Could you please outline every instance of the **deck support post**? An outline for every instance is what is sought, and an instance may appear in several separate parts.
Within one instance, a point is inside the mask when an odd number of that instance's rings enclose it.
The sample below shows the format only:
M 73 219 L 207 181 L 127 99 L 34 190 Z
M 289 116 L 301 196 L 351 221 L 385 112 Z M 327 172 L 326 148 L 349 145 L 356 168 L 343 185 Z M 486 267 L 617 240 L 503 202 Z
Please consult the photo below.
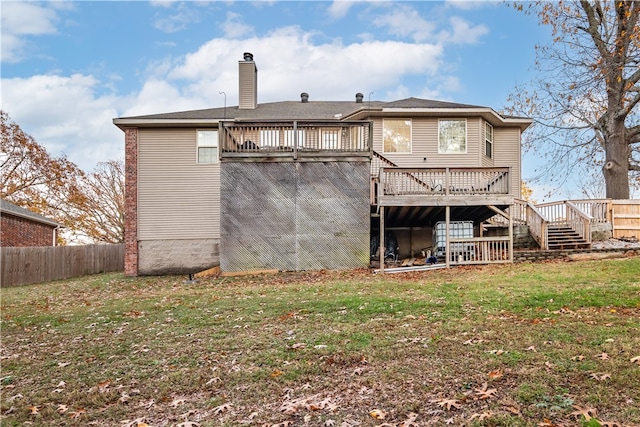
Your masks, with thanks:
M 448 204 L 445 208 L 445 252 L 446 264 L 446 268 L 450 268 L 450 240 L 449 242 L 450 236 L 450 207 Z
M 379 249 L 380 273 L 384 274 L 385 251 L 385 242 L 384 238 L 385 232 L 385 227 L 384 223 L 385 219 L 385 209 L 383 205 L 380 210 L 380 224 L 379 229 L 380 235 L 379 242 L 380 240 Z
M 509 262 L 513 264 L 514 254 L 513 255 L 514 248 L 514 240 L 513 219 L 514 205 L 510 205 L 509 210 L 509 218 L 508 216 L 509 222 Z

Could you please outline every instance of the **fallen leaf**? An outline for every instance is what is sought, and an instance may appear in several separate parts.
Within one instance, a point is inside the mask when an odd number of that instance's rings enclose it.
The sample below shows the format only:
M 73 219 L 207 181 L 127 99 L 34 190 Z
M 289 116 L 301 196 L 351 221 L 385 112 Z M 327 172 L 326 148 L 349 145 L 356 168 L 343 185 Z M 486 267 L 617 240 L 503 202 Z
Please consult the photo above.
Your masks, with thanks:
M 183 422 L 176 425 L 176 427 L 200 427 L 200 424 L 196 422 L 188 421 L 184 422 Z
M 475 393 L 478 397 L 478 399 L 482 400 L 491 398 L 497 391 L 498 390 L 494 388 L 492 389 L 487 389 L 488 385 L 485 381 L 482 388 L 474 389 Z
M 597 356 L 597 358 L 601 359 L 602 360 L 609 360 L 609 356 L 608 354 L 603 352 L 603 353 Z
M 81 408 L 69 413 L 69 417 L 72 419 L 74 419 L 78 418 L 87 412 L 86 411 L 86 410 Z M 140 426 L 139 424 L 138 426 Z
M 432 403 L 436 403 L 440 406 L 446 408 L 447 411 L 451 410 L 452 408 L 457 409 L 461 408 L 461 404 L 458 400 L 454 399 L 435 399 L 430 401 Z
M 581 361 L 585 359 L 585 356 L 581 355 L 577 355 L 579 356 L 575 356 L 570 359 L 573 361 Z
M 108 391 L 109 386 L 110 384 L 110 380 L 106 380 L 98 383 L 98 389 L 100 393 L 104 393 L 104 392 Z
M 62 414 L 68 411 L 68 406 L 63 404 L 59 404 L 57 408 L 57 412 L 60 414 Z
M 609 379 L 611 379 L 611 375 L 607 373 L 600 375 L 596 373 L 592 373 L 591 372 L 590 377 L 598 381 L 603 381 Z
M 383 419 L 385 418 L 387 414 L 383 411 L 379 409 L 375 409 L 371 411 L 370 410 L 369 415 L 372 417 L 376 419 Z
M 503 376 L 503 372 L 500 370 L 495 370 L 488 373 L 488 377 L 493 380 L 501 378 Z
M 218 415 L 225 412 L 229 410 L 232 405 L 227 403 L 225 404 L 224 404 L 214 408 L 213 411 L 215 415 Z
M 61 367 L 65 367 L 71 364 L 70 362 L 58 362 L 58 366 Z
M 183 398 L 174 398 L 170 405 L 171 406 L 175 408 L 180 405 L 186 403 L 185 399 Z
M 33 415 L 39 415 L 39 407 L 37 406 L 31 406 L 27 408 L 30 410 L 30 414 Z
M 537 352 L 536 348 L 534 347 L 536 346 L 531 346 L 527 348 L 524 350 L 527 351 Z
M 573 416 L 578 420 L 581 416 L 584 417 L 587 422 L 597 415 L 597 410 L 594 408 L 584 408 L 576 405 L 575 404 L 573 408 L 577 410 L 569 414 Z
M 494 415 L 493 412 L 489 411 L 490 412 L 476 413 L 472 414 L 470 418 L 470 420 L 478 419 L 476 420 L 481 421 L 482 421 Z
M 632 363 L 634 363 L 640 365 L 640 356 L 637 356 L 630 359 L 631 364 Z
M 271 377 L 274 378 L 275 378 L 283 374 L 283 372 L 281 370 L 277 369 L 271 373 Z

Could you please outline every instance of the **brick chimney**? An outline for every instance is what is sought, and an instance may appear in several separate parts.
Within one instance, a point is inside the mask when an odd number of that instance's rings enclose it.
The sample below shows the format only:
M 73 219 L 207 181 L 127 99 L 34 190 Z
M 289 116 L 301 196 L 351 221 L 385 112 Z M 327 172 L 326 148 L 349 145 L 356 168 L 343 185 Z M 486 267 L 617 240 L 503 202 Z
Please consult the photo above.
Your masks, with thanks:
M 239 61 L 239 109 L 255 109 L 257 106 L 257 68 L 251 53 L 245 51 L 244 56 L 244 60 Z

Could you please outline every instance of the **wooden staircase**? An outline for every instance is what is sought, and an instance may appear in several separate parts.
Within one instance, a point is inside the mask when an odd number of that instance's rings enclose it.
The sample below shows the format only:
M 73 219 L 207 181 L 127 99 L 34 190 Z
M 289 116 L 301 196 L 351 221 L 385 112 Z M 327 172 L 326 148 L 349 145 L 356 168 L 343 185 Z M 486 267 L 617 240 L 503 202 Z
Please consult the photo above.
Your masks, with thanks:
M 591 247 L 591 244 L 584 239 L 567 224 L 548 224 L 548 246 L 549 250 L 585 249 Z

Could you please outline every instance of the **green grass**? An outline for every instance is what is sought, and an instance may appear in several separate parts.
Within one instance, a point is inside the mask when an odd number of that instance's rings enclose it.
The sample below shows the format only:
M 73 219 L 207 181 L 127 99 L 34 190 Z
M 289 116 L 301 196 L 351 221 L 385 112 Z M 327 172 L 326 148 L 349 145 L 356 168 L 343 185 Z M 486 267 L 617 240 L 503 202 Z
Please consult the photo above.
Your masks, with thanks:
M 561 426 L 583 425 L 580 409 L 596 409 L 595 420 L 629 426 L 640 426 L 640 364 L 631 361 L 640 354 L 640 258 L 588 262 L 525 264 L 461 268 L 379 276 L 366 271 L 288 273 L 266 276 L 203 279 L 189 284 L 184 277 L 127 278 L 111 274 L 2 290 L 0 402 L 2 425 L 61 425 L 134 426 L 143 423 L 153 426 L 198 424 L 202 426 L 273 425 L 397 425 L 410 420 L 419 425 L 522 426 L 554 425 Z M 374 408 L 384 412 L 385 419 L 371 417 Z

